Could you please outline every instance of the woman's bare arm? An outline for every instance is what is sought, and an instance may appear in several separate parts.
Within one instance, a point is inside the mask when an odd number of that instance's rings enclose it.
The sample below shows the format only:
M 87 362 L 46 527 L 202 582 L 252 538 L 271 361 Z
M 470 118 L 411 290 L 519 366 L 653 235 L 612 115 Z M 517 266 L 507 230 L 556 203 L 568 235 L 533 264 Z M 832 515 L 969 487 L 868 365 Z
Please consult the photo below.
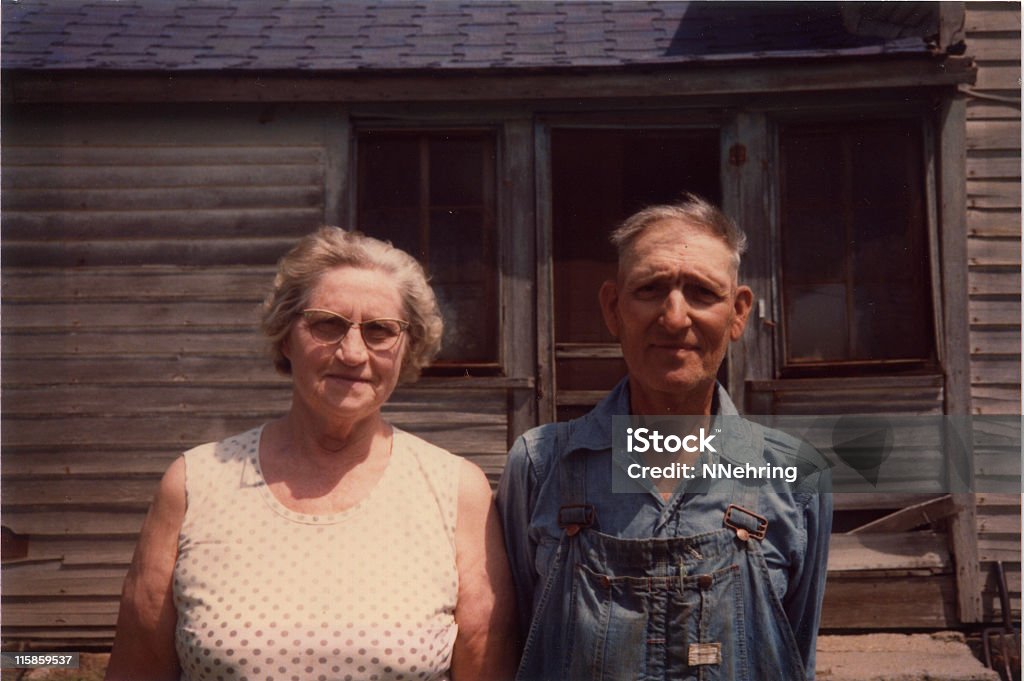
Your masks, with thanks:
M 513 678 L 519 659 L 514 592 L 501 529 L 490 487 L 484 473 L 472 462 L 464 461 L 460 473 L 458 513 L 456 532 L 457 566 L 459 575 L 459 590 L 455 616 L 459 629 L 453 653 L 451 669 L 453 681 L 501 681 Z
M 178 458 L 168 469 L 162 479 L 157 493 L 144 523 L 132 563 L 124 583 L 113 650 L 106 674 L 107 681 L 123 681 L 143 679 L 157 681 L 179 679 L 180 669 L 175 648 L 176 611 L 173 603 L 172 584 L 179 535 L 186 509 L 184 458 Z

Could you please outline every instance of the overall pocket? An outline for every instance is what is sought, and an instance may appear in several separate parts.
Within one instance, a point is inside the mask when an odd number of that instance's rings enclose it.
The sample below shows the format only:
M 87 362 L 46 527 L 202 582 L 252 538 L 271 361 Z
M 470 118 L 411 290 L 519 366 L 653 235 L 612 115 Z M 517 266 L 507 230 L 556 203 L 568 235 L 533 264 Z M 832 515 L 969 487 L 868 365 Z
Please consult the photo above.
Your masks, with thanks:
M 615 575 L 599 572 L 584 565 L 576 565 L 574 570 L 571 667 L 567 678 L 575 680 L 669 679 L 673 681 L 748 680 L 742 610 L 742 592 L 739 566 L 733 565 L 705 572 L 695 565 L 678 575 Z
M 666 629 L 668 634 L 664 650 L 665 670 L 687 669 L 684 679 L 699 681 L 746 681 L 750 679 L 743 597 L 742 570 L 738 564 L 731 564 L 701 573 L 698 566 L 681 580 L 682 588 L 674 594 L 668 609 L 669 623 Z M 674 678 L 669 672 L 664 678 Z

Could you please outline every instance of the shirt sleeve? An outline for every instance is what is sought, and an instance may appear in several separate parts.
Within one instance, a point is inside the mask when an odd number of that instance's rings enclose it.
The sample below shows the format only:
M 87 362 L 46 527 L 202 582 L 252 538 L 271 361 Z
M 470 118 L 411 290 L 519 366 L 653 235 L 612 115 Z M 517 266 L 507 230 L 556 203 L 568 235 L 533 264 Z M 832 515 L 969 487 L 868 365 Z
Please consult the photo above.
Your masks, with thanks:
M 802 564 L 793 586 L 787 594 L 784 604 L 785 611 L 794 633 L 799 651 L 804 662 L 807 680 L 813 681 L 815 677 L 816 642 L 820 621 L 827 571 L 828 550 L 831 531 L 833 503 L 828 470 L 822 472 L 816 491 L 810 494 L 804 509 L 804 518 L 807 545 Z
M 516 592 L 521 632 L 521 640 L 525 641 L 531 622 L 536 581 L 535 565 L 536 543 L 531 537 L 529 527 L 536 496 L 537 478 L 531 462 L 526 441 L 521 435 L 512 446 L 497 490 L 497 504 L 502 523 L 507 552 Z

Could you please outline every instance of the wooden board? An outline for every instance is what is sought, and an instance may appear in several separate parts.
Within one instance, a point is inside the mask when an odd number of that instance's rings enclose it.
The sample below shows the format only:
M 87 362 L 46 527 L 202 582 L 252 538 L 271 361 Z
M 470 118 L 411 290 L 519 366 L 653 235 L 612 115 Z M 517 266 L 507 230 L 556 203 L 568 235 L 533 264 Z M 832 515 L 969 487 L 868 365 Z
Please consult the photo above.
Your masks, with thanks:
M 116 267 L 79 269 L 47 268 L 5 268 L 2 283 L 2 290 L 5 302 L 64 303 L 78 301 L 110 301 L 129 297 L 134 301 L 167 300 L 171 291 L 175 299 L 201 300 L 248 300 L 257 305 L 271 288 L 275 272 L 274 266 L 227 266 L 217 267 L 164 266 Z
M 971 325 L 1000 326 L 1009 326 L 1020 327 L 1021 321 L 1021 308 L 1018 300 L 980 300 L 972 298 L 969 303 L 969 316 Z
M 925 377 L 900 378 L 892 377 L 833 379 L 789 379 L 773 381 L 753 381 L 748 383 L 748 413 L 789 415 L 863 413 L 941 413 L 943 394 L 941 377 Z
M 1020 211 L 1012 208 L 992 209 L 982 209 L 969 209 L 967 215 L 968 232 L 969 236 L 1007 237 L 1021 237 L 1021 226 Z
M 4 627 L 68 627 L 99 626 L 112 628 L 116 622 L 119 600 L 115 597 L 89 597 L 83 598 L 22 599 L 5 598 L 3 602 L 4 620 Z
M 999 62 L 979 63 L 978 75 L 974 86 L 979 90 L 993 90 L 1020 91 L 1021 68 L 1018 60 L 1009 60 L 1005 62 Z
M 967 101 L 967 120 L 1004 120 L 1009 121 L 1020 120 L 1021 116 L 1020 104 L 1013 101 L 1013 96 L 1005 99 L 992 99 L 972 98 Z
M 14 566 L 8 565 L 3 568 L 4 598 L 30 597 L 42 594 L 48 594 L 55 597 L 61 596 L 78 597 L 83 596 L 94 597 L 98 596 L 116 598 L 120 596 L 127 567 L 117 568 L 64 568 L 55 566 L 51 569 L 39 569 L 39 566 Z
M 972 384 L 997 384 L 1021 385 L 1021 360 L 1019 355 L 1013 358 L 1002 359 L 977 358 L 971 365 L 971 378 Z
M 1016 180 L 979 180 L 967 182 L 968 192 L 967 204 L 969 208 L 998 209 L 1019 209 L 1021 205 L 1020 190 L 1020 182 Z
M 958 626 L 955 583 L 950 574 L 932 576 L 882 575 L 830 574 L 826 588 L 822 613 L 821 629 L 826 632 L 854 629 L 886 630 L 909 629 L 938 629 Z
M 890 55 L 883 70 L 872 60 L 843 62 L 838 67 L 823 60 L 788 63 L 784 60 L 767 69 L 755 61 L 743 66 L 730 63 L 694 65 L 681 80 L 674 65 L 629 73 L 614 71 L 588 73 L 578 78 L 559 73 L 526 73 L 498 80 L 486 74 L 449 74 L 444 78 L 425 78 L 415 75 L 338 74 L 327 78 L 322 74 L 258 74 L 251 77 L 179 73 L 173 80 L 129 73 L 99 78 L 72 77 L 51 73 L 43 75 L 24 73 L 10 83 L 8 99 L 11 103 L 168 102 L 310 102 L 486 102 L 547 99 L 584 100 L 596 98 L 692 97 L 698 95 L 834 91 L 855 91 L 867 88 L 903 88 L 948 85 L 971 82 L 975 78 L 973 62 L 969 58 L 949 57 L 942 60 L 926 60 L 917 55 Z
M 969 291 L 971 295 L 1002 295 L 1006 296 L 1017 294 L 1021 291 L 1021 279 L 1020 266 L 1015 267 L 973 268 L 969 274 Z
M 996 33 L 972 32 L 965 37 L 969 53 L 977 57 L 982 70 L 986 68 L 986 62 L 997 61 L 1019 61 L 1021 54 L 1020 50 L 1021 46 L 1019 34 L 1015 37 L 1006 33 Z M 1003 25 L 1003 31 L 1007 29 L 1008 25 Z M 974 13 L 968 10 L 968 16 Z
M 977 33 L 1019 31 L 1021 24 L 1021 14 L 1019 4 L 1010 2 L 974 2 L 965 4 L 965 24 L 964 28 L 968 35 Z
M 832 535 L 829 548 L 828 569 L 830 573 L 863 570 L 914 570 L 925 569 L 937 572 L 949 572 L 952 563 L 944 536 L 930 532 L 905 532 L 898 533 L 853 535 L 847 534 Z
M 1021 414 L 1021 390 L 1019 386 L 978 385 L 972 387 L 972 404 L 977 411 L 974 413 L 991 414 Z
M 1021 180 L 1021 171 L 1020 154 L 1011 152 L 999 155 L 985 154 L 978 152 L 970 155 L 967 160 L 967 177 L 971 180 L 984 180 L 988 179 L 1009 180 Z
M 991 150 L 1019 148 L 1019 143 L 1021 131 L 1021 124 L 1019 119 L 1015 121 L 999 120 L 968 120 L 967 125 L 967 151 L 982 150 Z

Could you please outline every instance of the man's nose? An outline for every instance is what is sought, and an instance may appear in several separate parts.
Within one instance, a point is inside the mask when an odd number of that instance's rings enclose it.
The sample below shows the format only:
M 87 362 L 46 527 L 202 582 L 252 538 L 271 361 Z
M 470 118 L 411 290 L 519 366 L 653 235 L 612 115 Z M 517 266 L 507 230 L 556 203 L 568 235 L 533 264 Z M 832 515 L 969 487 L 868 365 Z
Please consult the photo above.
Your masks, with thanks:
M 340 358 L 343 363 L 351 365 L 361 364 L 367 360 L 368 356 L 368 351 L 359 329 L 353 326 L 346 334 L 338 344 L 335 354 Z
M 673 289 L 665 299 L 661 321 L 664 327 L 671 331 L 676 331 L 684 329 L 691 325 L 690 312 L 690 307 L 686 298 L 682 291 L 678 289 Z

